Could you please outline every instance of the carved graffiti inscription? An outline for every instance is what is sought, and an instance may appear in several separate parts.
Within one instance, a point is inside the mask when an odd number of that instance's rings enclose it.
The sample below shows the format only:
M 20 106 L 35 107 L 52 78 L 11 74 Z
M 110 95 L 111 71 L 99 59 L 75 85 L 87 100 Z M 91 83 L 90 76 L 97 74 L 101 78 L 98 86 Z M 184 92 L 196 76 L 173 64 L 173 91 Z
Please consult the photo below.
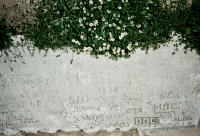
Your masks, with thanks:
M 111 61 L 102 56 L 96 60 L 85 54 L 76 55 L 71 52 L 64 54 L 59 57 L 54 57 L 62 52 L 57 51 L 52 53 L 51 49 L 45 58 L 36 51 L 36 57 L 30 57 L 27 50 L 23 54 L 27 64 L 22 64 L 19 62 L 8 64 L 0 57 L 0 133 L 5 133 L 9 135 L 17 133 L 21 130 L 35 132 L 40 131 L 55 132 L 60 129 L 67 131 L 79 130 L 83 130 L 87 132 L 93 132 L 97 130 L 105 129 L 111 131 L 117 128 L 128 131 L 133 128 L 137 128 L 142 133 L 169 131 L 180 130 L 178 129 L 196 127 L 199 121 L 200 109 L 199 91 L 196 89 L 200 82 L 200 71 L 199 67 L 200 63 L 196 56 L 191 53 L 188 57 L 180 52 L 175 56 L 171 56 L 171 52 L 170 48 L 164 48 L 159 51 L 145 54 L 139 50 L 132 58 L 125 60 Z M 74 54 L 73 64 L 68 63 Z M 10 66 L 14 68 L 10 72 Z

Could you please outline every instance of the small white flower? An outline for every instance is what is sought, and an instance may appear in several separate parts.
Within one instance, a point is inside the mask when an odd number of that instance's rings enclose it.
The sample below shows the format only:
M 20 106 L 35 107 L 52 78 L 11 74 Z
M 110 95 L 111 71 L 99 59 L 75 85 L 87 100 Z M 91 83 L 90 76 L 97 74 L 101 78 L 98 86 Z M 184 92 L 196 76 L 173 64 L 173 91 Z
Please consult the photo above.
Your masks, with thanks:
M 95 15 L 92 14 L 89 16 L 93 17 Z
M 95 27 L 98 23 L 98 20 L 95 20 L 94 23 Z
M 89 3 L 90 4 L 92 5 L 94 3 L 92 2 L 94 1 L 90 0 Z
M 99 9 L 103 8 L 101 7 L 103 6 L 98 6 Z
M 82 18 L 79 18 L 79 22 L 81 23 L 82 22 Z
M 109 27 L 112 27 L 112 24 L 109 24 Z
M 132 50 L 132 42 L 128 44 L 127 48 L 128 50 Z
M 76 44 L 81 45 L 79 41 L 75 41 Z
M 120 40 L 124 37 L 121 36 L 119 36 L 119 40 Z
M 108 51 L 107 53 L 106 51 L 105 56 L 110 57 L 111 57 L 111 55 Z
M 154 34 L 156 37 L 158 35 L 155 31 Z
M 91 28 L 88 28 L 88 31 L 91 31 Z
M 103 0 L 99 0 L 100 4 L 103 4 Z
M 116 26 L 116 24 L 114 23 L 111 25 Z
M 103 42 L 103 46 L 106 46 L 108 44 L 104 43 Z
M 99 38 L 98 35 L 94 35 L 96 36 L 94 37 L 98 39 Z
M 93 47 L 96 47 L 94 46 L 96 45 L 92 44 Z
M 143 31 L 141 30 L 139 30 L 139 33 L 143 33 Z
M 118 53 L 120 53 L 121 49 L 122 48 L 118 47 L 117 52 Z
M 103 50 L 102 47 L 99 47 L 99 51 L 102 51 Z
M 73 38 L 72 41 L 74 44 L 76 42 Z
M 87 46 L 86 48 L 85 46 L 83 50 L 86 52 L 88 50 Z
M 133 21 L 129 22 L 133 25 L 134 22 Z
M 84 36 L 83 35 L 79 36 L 82 38 L 80 39 L 84 39 Z
M 116 15 L 117 14 L 113 14 L 114 18 Z
M 128 45 L 128 46 L 132 46 L 132 42 L 131 41 Z
M 125 54 L 125 50 L 123 49 L 122 48 L 121 52 L 124 57 Z
M 147 10 L 149 10 L 149 7 L 146 7 Z
M 93 29 L 96 30 L 96 28 Z
M 99 37 L 99 39 L 102 39 L 102 37 Z
M 44 13 L 45 13 L 49 10 L 46 9 L 44 9 Z
M 103 50 L 106 50 L 106 47 L 103 47 Z
M 106 0 L 109 2 L 111 0 Z
M 136 42 L 135 45 L 138 46 L 138 42 Z
M 91 23 L 88 25 L 92 27 L 93 25 L 93 23 Z
M 118 30 L 122 28 L 118 27 L 117 27 Z
M 120 17 L 120 14 L 117 16 Z
M 121 9 L 123 7 L 118 7 L 118 9 Z
M 88 46 L 88 50 L 91 51 L 94 49 L 90 47 L 89 48 Z
M 85 11 L 86 9 L 84 6 L 83 10 Z
M 110 46 L 110 44 L 107 44 L 107 50 L 109 50 Z
M 86 17 L 83 17 L 83 20 L 86 20 Z
M 111 38 L 111 41 L 115 41 L 115 38 Z
M 78 25 L 83 26 L 83 24 L 81 23 Z
M 102 21 L 105 21 L 105 17 L 104 18 L 103 16 Z
M 108 23 L 109 22 L 105 22 L 106 26 Z
M 132 47 L 128 46 L 130 47 L 127 47 L 128 50 L 132 50 Z
M 141 24 L 137 24 L 136 27 L 139 28 L 141 27 Z
M 88 50 L 87 49 L 86 54 L 90 54 L 90 51 Z
M 107 10 L 108 13 L 111 13 L 111 10 Z
M 86 13 L 86 11 L 82 11 L 85 13 Z

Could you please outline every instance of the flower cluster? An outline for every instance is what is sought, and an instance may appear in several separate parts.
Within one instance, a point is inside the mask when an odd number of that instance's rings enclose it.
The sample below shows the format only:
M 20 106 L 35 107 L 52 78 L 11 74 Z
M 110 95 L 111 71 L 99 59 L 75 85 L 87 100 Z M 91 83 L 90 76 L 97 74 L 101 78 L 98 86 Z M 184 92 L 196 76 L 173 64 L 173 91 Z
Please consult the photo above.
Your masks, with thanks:
M 41 23 L 37 26 L 39 31 L 46 34 L 40 35 L 44 37 L 37 38 L 36 43 L 47 43 L 52 48 L 56 46 L 66 46 L 70 47 L 74 51 L 85 52 L 93 56 L 105 55 L 107 57 L 115 60 L 122 57 L 125 58 L 129 58 L 131 54 L 135 52 L 136 49 L 140 48 L 146 51 L 151 47 L 155 49 L 157 48 L 158 43 L 163 43 L 169 40 L 172 29 L 169 29 L 166 24 L 172 20 L 165 20 L 161 19 L 167 17 L 163 12 L 162 4 L 160 4 L 160 0 L 141 0 L 137 1 L 133 0 L 86 0 L 74 0 L 69 1 L 61 0 L 58 2 L 57 0 L 53 0 L 43 6 L 44 7 L 37 6 L 36 10 L 41 11 L 40 17 Z M 45 48 L 47 46 L 40 46 L 41 48 Z M 44 29 L 45 25 L 48 29 Z M 48 35 L 48 37 L 44 36 Z M 42 22 L 47 21 L 44 23 Z
M 79 34 L 79 41 L 72 41 L 72 45 L 71 48 L 80 49 L 85 52 L 96 56 L 100 55 L 104 55 L 109 58 L 116 59 L 122 57 L 128 58 L 139 46 L 137 45 L 143 45 L 147 43 L 142 39 L 138 41 L 138 37 L 142 37 L 145 31 L 146 33 L 145 26 L 147 24 L 142 24 L 142 21 L 138 21 L 139 17 L 138 13 L 144 17 L 151 15 L 149 11 L 150 7 L 146 5 L 152 5 L 152 2 L 147 1 L 143 4 L 142 9 L 138 8 L 138 11 L 133 14 L 130 12 L 135 10 L 138 5 L 139 7 L 141 3 L 136 3 L 127 0 L 123 0 L 120 2 L 113 0 L 100 0 L 96 1 L 92 0 L 88 0 L 88 2 L 82 2 L 76 4 L 78 8 L 77 12 L 70 12 L 74 14 L 69 14 L 71 18 L 77 20 L 77 25 L 73 24 L 77 30 Z M 129 9 L 130 13 L 126 13 Z M 75 18 L 77 15 L 78 19 Z M 131 5 L 136 5 L 134 6 Z

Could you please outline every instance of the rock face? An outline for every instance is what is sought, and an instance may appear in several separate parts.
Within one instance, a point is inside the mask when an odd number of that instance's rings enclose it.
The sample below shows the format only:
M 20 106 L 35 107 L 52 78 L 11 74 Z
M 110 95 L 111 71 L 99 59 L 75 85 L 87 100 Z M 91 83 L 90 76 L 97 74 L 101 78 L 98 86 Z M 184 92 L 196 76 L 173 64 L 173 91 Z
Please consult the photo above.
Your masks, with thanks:
M 71 52 L 64 53 L 59 57 L 55 57 L 63 51 L 49 52 L 47 56 L 43 58 L 43 52 L 35 51 L 35 56 L 31 57 L 28 51 L 24 48 L 21 52 L 22 57 L 15 61 L 4 63 L 4 57 L 0 57 L 0 133 L 10 134 L 14 134 L 22 130 L 28 132 L 35 132 L 39 131 L 46 132 L 56 132 L 57 130 L 70 131 L 82 130 L 91 133 L 100 130 L 105 130 L 112 131 L 118 128 L 123 131 L 127 131 L 132 129 L 137 128 L 140 133 L 148 134 L 154 132 L 170 132 L 188 128 L 193 128 L 198 126 L 200 111 L 200 90 L 200 64 L 199 57 L 193 52 L 183 53 L 181 47 L 175 55 L 171 55 L 174 49 L 169 42 L 169 47 L 163 47 L 155 51 L 150 51 L 148 55 L 139 50 L 129 59 L 123 59 L 116 61 L 109 60 L 103 56 L 98 59 L 93 58 L 89 55 L 83 53 L 78 55 Z M 19 40 L 21 36 L 18 36 L 15 41 Z

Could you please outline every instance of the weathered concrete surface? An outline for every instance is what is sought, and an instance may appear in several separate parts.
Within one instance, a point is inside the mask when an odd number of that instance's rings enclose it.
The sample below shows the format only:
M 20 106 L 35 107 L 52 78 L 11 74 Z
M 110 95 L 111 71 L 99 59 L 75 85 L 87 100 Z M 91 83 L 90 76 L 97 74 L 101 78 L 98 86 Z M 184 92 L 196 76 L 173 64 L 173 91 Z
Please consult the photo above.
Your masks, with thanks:
M 84 132 L 79 132 L 81 131 L 77 132 L 78 131 L 74 132 L 65 132 L 61 131 L 56 133 L 51 134 L 49 133 L 39 132 L 35 134 L 33 133 L 26 133 L 24 132 L 14 135 L 11 136 L 200 136 L 200 129 L 189 129 L 187 130 L 183 130 L 179 132 L 170 132 L 162 134 L 155 133 L 149 134 L 151 135 L 140 134 L 133 132 L 129 132 L 131 131 L 127 132 L 118 131 L 110 132 L 104 131 L 102 130 L 92 134 L 88 134 Z M 4 136 L 6 135 L 0 134 L 0 136 Z
M 200 129 L 191 129 L 187 130 L 183 130 L 179 132 L 170 132 L 162 134 L 155 133 L 148 135 L 151 136 L 200 136 Z M 144 135 L 139 135 L 142 136 L 146 136 Z
M 172 132 L 187 128 L 196 128 L 199 124 L 200 106 L 200 66 L 199 58 L 193 51 L 185 55 L 179 48 L 179 52 L 172 56 L 173 48 L 169 42 L 169 47 L 164 47 L 148 54 L 138 50 L 130 59 L 115 61 L 109 60 L 103 56 L 96 60 L 95 58 L 83 53 L 78 55 L 71 52 L 67 53 L 63 53 L 60 57 L 55 57 L 63 51 L 54 52 L 49 51 L 47 57 L 43 57 L 43 53 L 35 52 L 35 57 L 32 57 L 24 47 L 25 52 L 20 48 L 23 58 L 17 59 L 16 63 L 7 59 L 7 63 L 4 63 L 4 57 L 0 58 L 0 132 L 7 134 L 14 134 L 22 130 L 28 132 L 35 132 L 40 131 L 53 133 L 60 129 L 67 132 L 83 130 L 89 133 L 97 132 L 99 130 L 105 130 L 112 131 L 118 128 L 123 131 L 128 131 L 136 127 L 140 133 L 149 134 L 156 132 Z

